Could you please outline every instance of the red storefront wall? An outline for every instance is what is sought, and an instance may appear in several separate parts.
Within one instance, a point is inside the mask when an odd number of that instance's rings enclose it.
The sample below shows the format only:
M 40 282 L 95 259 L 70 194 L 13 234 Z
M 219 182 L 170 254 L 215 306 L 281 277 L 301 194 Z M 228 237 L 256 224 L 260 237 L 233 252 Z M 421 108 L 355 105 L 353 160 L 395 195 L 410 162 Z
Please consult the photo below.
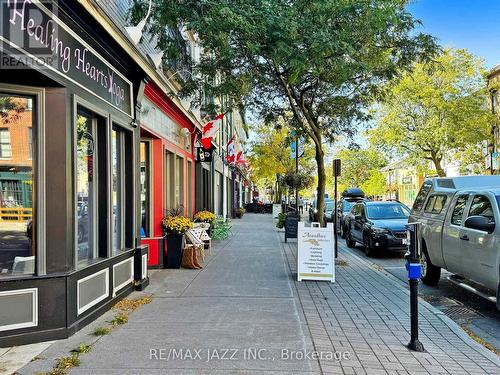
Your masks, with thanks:
M 194 125 L 181 111 L 170 98 L 161 92 L 159 88 L 152 84 L 148 83 L 145 88 L 145 95 L 150 100 L 162 111 L 172 119 L 178 125 L 189 130 L 191 139 L 191 146 L 189 150 L 184 149 L 175 144 L 170 140 L 163 137 L 141 123 L 141 138 L 150 140 L 150 144 L 152 149 L 150 153 L 151 159 L 151 172 L 152 174 L 150 190 L 150 198 L 152 202 L 150 206 L 152 211 L 150 215 L 152 232 L 149 237 L 141 239 L 141 243 L 149 245 L 148 265 L 154 267 L 161 267 L 162 235 L 161 220 L 163 217 L 166 209 L 164 200 L 166 187 L 165 170 L 165 160 L 166 150 L 183 157 L 184 173 L 184 189 L 183 201 L 187 203 L 190 195 L 191 201 L 191 209 L 188 213 L 188 205 L 184 203 L 184 215 L 192 217 L 194 213 L 195 201 L 195 165 L 193 144 L 195 140 L 197 130 Z M 191 161 L 191 183 L 188 185 L 188 162 Z

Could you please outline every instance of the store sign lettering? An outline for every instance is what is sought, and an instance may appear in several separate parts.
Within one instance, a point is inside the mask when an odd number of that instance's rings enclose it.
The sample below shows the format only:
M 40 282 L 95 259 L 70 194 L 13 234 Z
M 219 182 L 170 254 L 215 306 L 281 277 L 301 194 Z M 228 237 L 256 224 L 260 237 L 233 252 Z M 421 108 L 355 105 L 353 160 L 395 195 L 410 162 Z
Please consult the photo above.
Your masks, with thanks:
M 37 61 L 38 65 L 43 65 L 68 78 L 88 91 L 111 104 L 128 115 L 132 117 L 132 84 L 109 64 L 56 16 L 37 0 L 0 0 L 2 4 L 2 40 L 6 40 L 13 49 L 9 49 L 10 54 L 17 51 L 34 56 Z M 2 68 L 8 68 L 4 64 Z

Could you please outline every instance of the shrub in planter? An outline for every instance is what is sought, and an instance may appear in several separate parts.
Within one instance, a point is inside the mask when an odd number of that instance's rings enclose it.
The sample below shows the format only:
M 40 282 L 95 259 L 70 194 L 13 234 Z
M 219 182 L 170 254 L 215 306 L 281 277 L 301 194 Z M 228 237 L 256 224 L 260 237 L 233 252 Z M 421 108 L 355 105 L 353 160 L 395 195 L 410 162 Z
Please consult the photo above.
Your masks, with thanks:
M 247 211 L 243 208 L 238 208 L 235 213 L 237 218 L 241 218 L 246 212 Z
M 286 216 L 284 213 L 279 213 L 278 215 L 276 227 L 280 229 L 284 228 L 284 227 Z

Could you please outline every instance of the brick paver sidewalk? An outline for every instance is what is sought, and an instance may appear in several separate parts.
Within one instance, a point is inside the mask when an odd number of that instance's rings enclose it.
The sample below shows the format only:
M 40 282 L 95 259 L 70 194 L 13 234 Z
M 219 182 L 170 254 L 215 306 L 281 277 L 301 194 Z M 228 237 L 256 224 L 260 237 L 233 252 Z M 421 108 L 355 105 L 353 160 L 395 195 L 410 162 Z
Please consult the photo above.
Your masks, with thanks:
M 462 329 L 440 311 L 423 301 L 419 302 L 419 337 L 425 348 L 427 353 L 410 352 L 405 346 L 409 340 L 409 292 L 389 275 L 384 273 L 374 265 L 356 256 L 339 241 L 339 263 L 345 265 L 337 265 L 337 283 L 308 281 L 304 282 L 295 281 L 295 285 L 316 350 L 321 351 L 347 351 L 353 353 L 351 360 L 338 363 L 333 361 L 319 360 L 323 373 L 344 374 L 484 374 L 500 374 L 500 362 L 497 356 L 468 337 Z M 296 243 L 282 243 L 290 271 L 296 278 Z

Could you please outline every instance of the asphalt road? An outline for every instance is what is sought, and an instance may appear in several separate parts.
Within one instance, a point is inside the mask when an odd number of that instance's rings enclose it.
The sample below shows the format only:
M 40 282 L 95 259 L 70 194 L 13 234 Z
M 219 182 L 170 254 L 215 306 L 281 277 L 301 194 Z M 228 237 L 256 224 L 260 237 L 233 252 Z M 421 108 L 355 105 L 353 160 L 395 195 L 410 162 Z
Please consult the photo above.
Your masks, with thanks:
M 452 319 L 464 327 L 470 330 L 481 339 L 500 351 L 500 311 L 497 310 L 495 304 L 453 283 L 446 278 L 452 274 L 443 270 L 439 284 L 435 287 L 428 286 L 421 283 L 419 285 L 419 295 L 425 300 L 441 310 Z M 404 263 L 404 254 L 386 251 L 375 257 L 370 258 L 366 256 L 361 246 L 357 245 L 355 249 L 350 249 L 356 254 L 383 268 L 386 271 L 401 280 L 407 286 L 407 275 Z M 346 248 L 345 240 L 339 237 L 339 246 Z

